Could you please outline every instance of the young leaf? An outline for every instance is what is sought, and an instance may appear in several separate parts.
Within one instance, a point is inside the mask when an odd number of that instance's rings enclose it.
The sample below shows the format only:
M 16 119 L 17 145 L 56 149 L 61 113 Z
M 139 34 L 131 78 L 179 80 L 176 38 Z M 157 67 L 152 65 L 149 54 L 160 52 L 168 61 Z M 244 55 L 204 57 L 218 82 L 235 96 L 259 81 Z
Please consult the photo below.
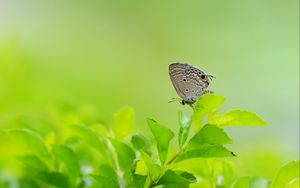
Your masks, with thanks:
M 79 135 L 91 146 L 97 150 L 102 154 L 104 154 L 104 151 L 107 151 L 107 147 L 105 143 L 103 138 L 99 135 L 92 129 L 86 126 L 80 125 L 72 125 L 72 127 L 71 127 L 74 132 Z
M 232 139 L 225 133 L 223 129 L 210 124 L 207 124 L 194 135 L 189 142 L 189 147 L 192 147 L 192 145 L 214 144 L 221 144 L 219 145 L 225 144 L 229 144 L 233 143 Z
M 249 176 L 246 176 L 239 178 L 233 183 L 232 187 L 235 188 L 249 188 L 251 178 Z
M 51 173 L 46 172 L 42 172 L 37 175 L 37 177 L 38 179 L 50 185 L 61 188 L 69 188 L 71 187 L 67 177 L 63 174 L 58 172 L 49 172 Z
M 121 142 L 114 139 L 110 139 L 110 140 L 112 144 L 115 149 L 117 155 L 118 163 L 121 169 L 124 174 L 124 177 L 126 181 L 126 184 L 129 185 L 133 180 L 133 176 L 134 160 L 136 159 L 135 152 L 127 145 Z
M 97 181 L 93 183 L 97 186 L 96 187 L 104 188 L 108 187 L 113 188 L 117 188 L 121 187 L 117 184 L 119 183 L 115 181 L 109 177 L 108 177 L 101 175 L 91 175 L 91 177 L 95 180 Z
M 201 128 L 202 124 L 203 117 L 208 114 L 214 112 L 225 100 L 224 96 L 211 94 L 206 94 L 199 97 L 199 98 L 194 109 L 193 121 L 194 125 L 194 129 L 197 131 Z
M 101 164 L 99 170 L 99 174 L 95 175 L 94 174 L 90 176 L 95 180 L 96 180 L 95 184 L 96 186 L 94 187 L 119 187 L 118 182 L 118 177 L 116 172 L 113 166 L 107 163 L 103 164 Z
M 216 116 L 208 121 L 210 122 L 208 123 L 214 124 L 220 126 L 262 126 L 269 125 L 265 121 L 254 113 L 252 112 L 241 110 L 233 110 L 228 112 L 223 115 Z
M 18 179 L 18 183 L 17 181 L 16 183 L 17 179 L 13 179 L 9 180 L 6 182 L 2 180 L 0 182 L 0 187 L 6 188 L 9 187 L 14 187 L 15 183 L 19 184 L 18 185 L 17 187 L 24 188 L 40 188 L 41 186 L 40 181 L 39 183 L 36 179 L 28 177 L 24 177 L 20 179 Z
M 181 147 L 183 146 L 186 141 L 188 137 L 189 131 L 192 124 L 192 120 L 186 116 L 184 116 L 182 112 L 179 112 L 179 120 L 180 128 L 178 138 L 180 148 Z
M 160 160 L 162 164 L 164 164 L 167 157 L 169 145 L 169 143 L 174 136 L 174 133 L 169 129 L 152 119 L 148 119 L 147 121 L 150 128 L 155 138 L 157 143 L 157 147 L 159 155 Z
M 121 142 L 114 139 L 111 139 L 111 141 L 116 151 L 118 156 L 118 160 L 121 168 L 124 170 L 128 169 L 132 170 L 133 161 L 134 161 L 136 157 L 134 151 L 127 145 Z
M 170 170 L 167 170 L 167 171 L 160 179 L 157 184 L 158 185 L 177 185 L 182 184 L 180 185 L 185 186 L 187 184 L 188 184 L 196 182 L 196 178 L 191 174 L 186 172 L 178 172 Z
M 190 183 L 194 183 L 197 182 L 197 181 L 196 177 L 192 174 L 185 171 L 175 171 L 176 173 L 182 177 L 183 177 L 189 180 Z
M 140 175 L 136 174 L 134 174 L 133 177 L 133 182 L 127 187 L 134 188 L 144 188 L 144 187 L 146 180 L 147 176 Z
M 118 178 L 115 170 L 113 166 L 107 163 L 103 164 L 101 164 L 99 168 L 99 175 L 106 177 L 108 177 L 112 179 L 117 182 L 117 178 Z
M 233 169 L 230 163 L 226 162 L 227 161 L 222 161 L 222 175 L 224 178 L 224 183 L 225 187 L 230 187 L 231 184 L 234 178 L 234 174 Z
M 153 180 L 157 180 L 160 175 L 162 169 L 161 168 L 158 164 L 154 163 L 154 162 L 146 153 L 142 151 L 141 154 L 142 158 L 146 165 L 148 169 L 148 173 L 150 174 L 150 179 Z
M 230 157 L 235 156 L 233 153 L 224 147 L 220 145 L 201 145 L 196 149 L 190 150 L 185 152 L 178 157 L 175 161 L 175 162 L 179 162 L 187 159 L 196 158 L 201 158 L 220 157 Z
M 275 180 L 272 183 L 271 188 L 275 188 L 288 187 L 288 188 L 299 187 L 300 179 L 299 169 L 300 163 L 299 161 L 294 161 L 289 163 L 280 169 L 276 176 Z
M 46 147 L 40 135 L 30 130 L 26 129 L 13 129 L 9 130 L 9 135 L 11 135 L 13 139 L 14 139 L 19 143 L 24 144 L 25 147 L 29 150 L 35 152 L 35 153 L 43 156 L 47 156 L 48 154 L 47 148 Z
M 114 126 L 113 128 L 116 138 L 122 139 L 123 138 L 133 131 L 134 125 L 134 111 L 132 108 L 128 107 L 123 107 L 115 114 L 114 121 Z
M 71 178 L 71 180 L 73 183 L 80 174 L 80 166 L 76 155 L 73 150 L 66 146 L 62 145 L 54 145 L 53 147 L 53 151 L 56 156 L 64 163 L 67 168 Z
M 151 155 L 152 151 L 151 150 L 151 143 L 149 139 L 145 136 L 141 134 L 136 134 L 132 136 L 131 141 L 132 144 L 136 150 L 140 150 L 144 151 L 148 154 Z
M 34 155 L 26 155 L 22 156 L 18 156 L 17 159 L 19 160 L 31 170 L 37 172 L 47 172 L 48 170 L 48 169 L 47 165 L 36 156 Z

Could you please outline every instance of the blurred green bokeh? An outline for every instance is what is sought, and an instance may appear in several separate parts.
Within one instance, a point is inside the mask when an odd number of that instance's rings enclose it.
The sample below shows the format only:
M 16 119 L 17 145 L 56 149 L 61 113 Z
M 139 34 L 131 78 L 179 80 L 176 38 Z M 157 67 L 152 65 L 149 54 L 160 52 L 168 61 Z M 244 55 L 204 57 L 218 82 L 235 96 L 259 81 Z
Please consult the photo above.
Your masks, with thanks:
M 146 130 L 146 117 L 152 117 L 169 126 L 178 127 L 176 114 L 179 110 L 191 113 L 189 107 L 167 102 L 177 95 L 168 76 L 168 65 L 172 62 L 178 61 L 192 64 L 217 77 L 210 85 L 210 89 L 227 97 L 224 109 L 240 108 L 254 111 L 271 124 L 267 127 L 233 127 L 227 129 L 236 142 L 233 149 L 240 155 L 236 161 L 238 173 L 242 175 L 257 175 L 273 178 L 279 168 L 288 162 L 299 158 L 299 2 L 295 0 L 255 1 L 195 1 L 140 1 L 136 0 L 128 1 L 74 1 L 0 0 L 0 128 L 29 127 L 45 136 L 52 130 L 56 122 L 54 109 L 59 108 L 62 112 L 73 111 L 83 118 L 88 117 L 95 117 L 95 121 L 110 125 L 114 112 L 123 105 L 131 105 L 136 110 L 136 126 L 138 130 Z M 0 168 L 5 164 L 6 155 L 10 157 L 9 147 L 1 149 Z M 5 138 L 0 136 L 0 147 L 4 146 Z M 69 121 L 77 122 L 76 118 Z

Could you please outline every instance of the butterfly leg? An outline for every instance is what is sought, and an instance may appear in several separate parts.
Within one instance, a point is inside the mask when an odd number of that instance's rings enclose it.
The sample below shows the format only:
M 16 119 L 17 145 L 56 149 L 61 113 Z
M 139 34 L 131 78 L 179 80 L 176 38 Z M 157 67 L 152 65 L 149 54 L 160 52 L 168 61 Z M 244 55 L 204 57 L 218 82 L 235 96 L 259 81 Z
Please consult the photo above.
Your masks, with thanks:
M 204 90 L 203 93 L 204 94 L 210 93 L 213 94 L 215 92 L 208 90 Z

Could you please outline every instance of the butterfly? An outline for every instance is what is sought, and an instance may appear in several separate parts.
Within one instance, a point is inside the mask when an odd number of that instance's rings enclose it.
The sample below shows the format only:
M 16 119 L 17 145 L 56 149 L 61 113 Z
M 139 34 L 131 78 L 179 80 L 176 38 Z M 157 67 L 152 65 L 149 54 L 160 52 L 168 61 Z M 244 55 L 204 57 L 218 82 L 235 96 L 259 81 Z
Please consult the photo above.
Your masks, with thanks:
M 193 66 L 188 64 L 178 63 L 173 63 L 169 65 L 169 74 L 173 85 L 177 93 L 180 97 L 183 100 L 180 102 L 184 105 L 185 104 L 193 105 L 197 100 L 200 96 L 206 93 L 211 93 L 213 92 L 206 89 L 209 85 L 213 76 L 205 74 L 203 71 Z

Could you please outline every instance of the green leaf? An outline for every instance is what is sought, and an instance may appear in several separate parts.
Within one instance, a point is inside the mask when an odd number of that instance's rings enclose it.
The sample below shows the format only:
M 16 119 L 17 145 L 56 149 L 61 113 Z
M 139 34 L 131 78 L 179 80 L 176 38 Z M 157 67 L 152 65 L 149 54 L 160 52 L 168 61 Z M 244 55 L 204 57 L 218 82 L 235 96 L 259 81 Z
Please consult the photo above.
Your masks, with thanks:
M 49 172 L 51 173 L 46 172 L 42 172 L 37 175 L 37 177 L 38 179 L 50 185 L 61 188 L 67 188 L 71 187 L 68 180 L 67 176 L 64 175 L 64 174 L 57 172 Z
M 80 166 L 76 155 L 73 150 L 66 146 L 62 145 L 54 145 L 53 147 L 53 151 L 56 156 L 64 163 L 68 170 L 69 175 L 70 173 L 71 181 L 74 182 L 75 182 L 76 178 L 80 175 Z
M 89 127 L 81 125 L 72 125 L 71 127 L 74 132 L 82 138 L 91 146 L 97 150 L 102 154 L 105 154 L 105 150 L 106 152 L 108 150 L 104 140 L 101 136 L 97 134 L 94 130 Z
M 295 186 L 299 185 L 299 181 L 300 177 L 299 170 L 300 166 L 299 161 L 294 161 L 287 164 L 279 170 L 271 186 L 271 188 L 279 188 L 283 187 L 292 188 Z
M 132 132 L 134 127 L 134 111 L 131 107 L 127 107 L 127 106 L 122 108 L 115 114 L 114 119 L 114 126 L 113 128 L 116 138 L 122 139 L 123 138 Z
M 170 184 L 166 185 L 162 185 L 161 188 L 187 188 L 194 187 L 189 185 L 189 184 Z
M 118 180 L 118 178 L 115 170 L 113 166 L 109 164 L 101 164 L 99 168 L 99 175 L 110 178 L 115 181 L 117 182 Z
M 196 103 L 194 110 L 193 121 L 194 125 L 194 129 L 197 131 L 201 128 L 203 119 L 204 116 L 210 113 L 213 113 L 225 100 L 224 96 L 211 94 L 207 93 L 209 94 L 202 95 L 198 100 Z
M 133 177 L 133 182 L 127 187 L 134 188 L 144 188 L 144 187 L 146 180 L 147 176 L 140 175 L 136 174 L 134 174 Z
M 147 121 L 152 133 L 153 134 L 155 138 L 157 143 L 157 147 L 159 155 L 160 160 L 162 164 L 164 164 L 167 157 L 169 145 L 169 143 L 174 136 L 174 133 L 169 129 L 152 119 L 148 119 Z
M 298 179 L 300 178 L 296 179 L 288 184 L 287 187 L 288 188 L 299 188 L 300 186 L 300 179 Z
M 30 178 L 21 178 L 23 179 L 19 179 L 18 182 L 19 186 L 17 187 L 22 188 L 39 188 L 42 186 L 40 185 L 39 185 L 38 181 L 34 180 L 36 179 Z M 0 187 L 4 187 L 2 188 L 9 187 L 14 187 L 11 185 L 12 186 L 5 185 L 4 186 L 0 180 Z
M 250 182 L 251 178 L 248 176 L 244 176 L 246 177 L 242 177 L 236 180 L 233 185 L 232 187 L 235 188 L 249 188 L 250 184 Z
M 152 151 L 151 150 L 151 143 L 149 139 L 145 136 L 141 134 L 136 134 L 132 136 L 131 141 L 132 144 L 136 150 L 140 150 L 144 151 L 150 155 L 151 155 Z
M 31 170 L 37 172 L 47 172 L 48 170 L 48 168 L 46 164 L 36 156 L 34 155 L 26 155 L 22 156 L 18 156 L 17 159 L 19 160 Z
M 223 129 L 210 124 L 207 124 L 194 135 L 189 142 L 189 147 L 191 147 L 194 145 L 213 144 L 221 144 L 219 145 L 225 144 L 229 144 L 233 143 L 232 139 L 225 133 Z
M 184 116 L 182 112 L 179 112 L 179 120 L 180 128 L 178 138 L 180 148 L 181 147 L 183 146 L 186 141 L 188 137 L 189 131 L 192 124 L 192 119 L 187 117 L 188 116 Z
M 182 177 L 187 178 L 185 179 L 189 180 L 190 183 L 194 183 L 198 181 L 197 180 L 196 177 L 192 174 L 185 171 L 175 171 L 176 173 Z
M 222 175 L 224 178 L 224 183 L 225 187 L 230 187 L 231 184 L 234 178 L 234 174 L 233 169 L 230 163 L 226 162 L 227 161 L 222 161 Z
M 184 187 L 184 185 L 196 182 L 196 178 L 191 174 L 186 172 L 182 172 L 180 171 L 178 172 L 170 170 L 167 170 L 167 171 L 160 179 L 157 184 L 158 185 L 171 185 L 176 184 L 174 185 L 182 184 Z
M 252 112 L 241 110 L 233 110 L 228 112 L 223 115 L 216 116 L 208 121 L 210 122 L 208 123 L 214 124 L 220 126 L 264 126 L 269 125 L 265 121 L 254 113 Z
M 127 145 L 121 142 L 114 139 L 111 139 L 111 141 L 116 151 L 118 156 L 118 160 L 120 165 L 123 170 L 130 169 L 132 170 L 133 161 L 134 161 L 136 157 L 134 151 Z
M 149 175 L 150 173 L 151 180 L 157 180 L 159 178 L 161 171 L 162 170 L 160 166 L 153 161 L 145 152 L 141 152 L 141 154 L 142 158 L 146 165 L 148 169 Z
M 224 147 L 220 145 L 201 145 L 196 149 L 190 150 L 185 152 L 178 157 L 175 161 L 175 162 L 179 162 L 187 159 L 196 158 L 201 158 L 220 157 L 231 157 L 236 155 Z
M 9 135 L 18 143 L 22 144 L 27 149 L 30 151 L 34 152 L 36 154 L 44 156 L 48 156 L 48 151 L 43 141 L 42 137 L 38 134 L 30 130 L 26 129 L 12 129 L 8 131 Z
M 127 185 L 131 183 L 133 180 L 133 176 L 132 176 L 134 168 L 134 162 L 136 158 L 135 153 L 129 146 L 121 142 L 114 139 L 110 139 L 111 142 L 115 149 L 117 155 L 118 163 L 121 169 L 124 174 L 124 176 Z
M 99 174 L 95 175 L 94 174 L 90 176 L 95 180 L 96 180 L 95 185 L 95 187 L 104 187 L 102 188 L 111 187 L 119 187 L 118 182 L 118 178 L 115 169 L 109 164 L 108 164 L 104 163 L 106 164 L 101 164 L 99 170 Z
M 236 180 L 234 184 L 233 183 L 232 188 L 268 188 L 270 185 L 270 181 L 266 179 L 259 177 L 254 177 L 244 176 L 246 177 L 242 177 Z
M 109 187 L 113 188 L 117 188 L 121 187 L 117 184 L 119 183 L 115 181 L 109 177 L 104 176 L 100 175 L 91 175 L 91 177 L 95 180 L 97 181 L 95 182 L 94 182 L 96 186 L 96 187 L 101 188 L 107 188 Z

